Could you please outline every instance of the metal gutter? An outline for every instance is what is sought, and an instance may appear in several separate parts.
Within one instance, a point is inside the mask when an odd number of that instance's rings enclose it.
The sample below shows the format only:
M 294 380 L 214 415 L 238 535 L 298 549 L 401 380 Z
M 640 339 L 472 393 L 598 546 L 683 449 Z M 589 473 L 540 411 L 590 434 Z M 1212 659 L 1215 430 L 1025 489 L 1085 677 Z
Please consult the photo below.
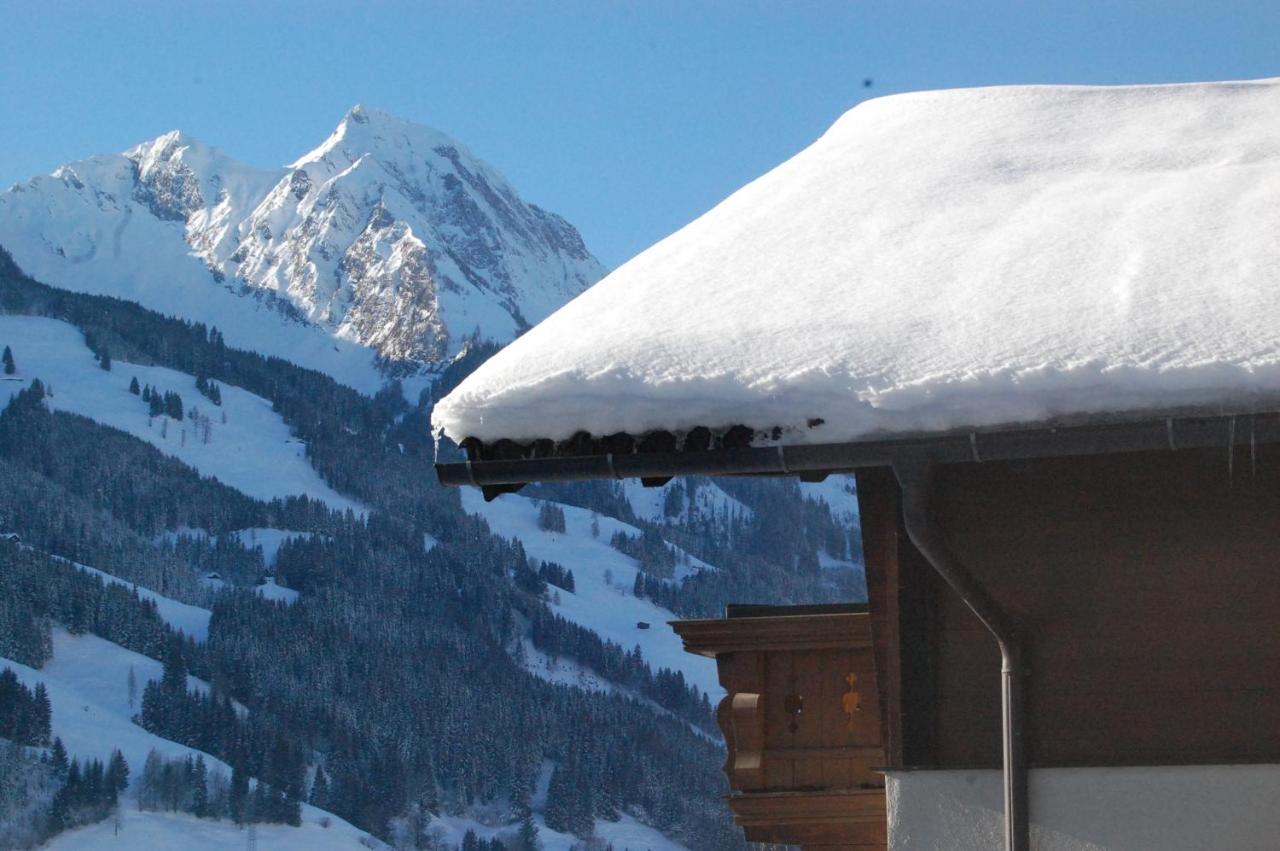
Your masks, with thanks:
M 487 497 L 531 482 L 638 478 L 658 481 L 680 475 L 793 475 L 813 478 L 870 467 L 892 466 L 897 458 L 925 454 L 936 464 L 960 463 L 1218 447 L 1280 442 L 1280 412 L 1168 417 L 1137 422 L 1043 428 L 972 431 L 917 438 L 806 445 L 784 445 L 695 451 L 559 456 L 482 460 L 436 464 L 439 481 L 446 486 L 472 485 L 485 488 Z
M 1004 797 L 1006 851 L 1029 851 L 1030 841 L 1028 773 L 1024 742 L 1025 716 L 1025 641 L 1017 626 L 951 551 L 935 518 L 933 501 L 936 467 L 929 457 L 900 458 L 892 468 L 901 486 L 903 520 L 908 536 L 919 552 L 976 616 L 997 641 L 1002 658 L 1002 774 Z

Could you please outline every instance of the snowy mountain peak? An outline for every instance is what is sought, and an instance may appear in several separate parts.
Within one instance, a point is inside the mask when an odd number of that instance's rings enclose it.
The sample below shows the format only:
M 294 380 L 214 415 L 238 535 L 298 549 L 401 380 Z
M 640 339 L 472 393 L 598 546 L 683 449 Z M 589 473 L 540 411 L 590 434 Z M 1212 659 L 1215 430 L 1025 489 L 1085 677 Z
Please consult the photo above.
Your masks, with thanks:
M 219 325 L 231 343 L 301 361 L 351 382 L 353 347 L 365 349 L 364 362 L 401 374 L 453 357 L 470 338 L 509 340 L 599 279 L 604 271 L 566 220 L 523 201 L 501 174 L 446 134 L 376 109 L 356 104 L 321 145 L 285 168 L 261 169 L 245 165 L 176 129 L 119 154 L 89 158 L 0 194 L 0 240 L 26 272 L 56 285 L 128 298 L 163 311 Z
M 365 157 L 371 157 L 375 160 L 429 158 L 439 149 L 456 149 L 469 160 L 476 159 L 465 147 L 443 132 L 393 115 L 384 111 L 357 104 L 348 111 L 328 138 L 318 147 L 290 165 L 295 169 L 322 163 L 341 169 L 351 165 Z

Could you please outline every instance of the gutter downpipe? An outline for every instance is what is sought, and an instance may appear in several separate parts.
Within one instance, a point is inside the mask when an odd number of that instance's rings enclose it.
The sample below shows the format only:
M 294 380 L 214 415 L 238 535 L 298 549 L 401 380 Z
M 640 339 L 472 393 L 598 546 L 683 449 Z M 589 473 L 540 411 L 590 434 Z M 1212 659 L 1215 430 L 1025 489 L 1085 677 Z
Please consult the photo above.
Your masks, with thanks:
M 894 459 L 893 470 L 901 488 L 903 521 L 908 537 L 937 573 L 973 612 L 997 641 L 1002 656 L 1002 766 L 1005 816 L 1004 851 L 1030 851 L 1029 795 L 1024 736 L 1025 711 L 1024 696 L 1026 674 L 1023 639 L 1011 619 L 992 599 L 985 588 L 969 572 L 948 547 L 934 514 L 936 464 L 931 457 L 914 455 Z

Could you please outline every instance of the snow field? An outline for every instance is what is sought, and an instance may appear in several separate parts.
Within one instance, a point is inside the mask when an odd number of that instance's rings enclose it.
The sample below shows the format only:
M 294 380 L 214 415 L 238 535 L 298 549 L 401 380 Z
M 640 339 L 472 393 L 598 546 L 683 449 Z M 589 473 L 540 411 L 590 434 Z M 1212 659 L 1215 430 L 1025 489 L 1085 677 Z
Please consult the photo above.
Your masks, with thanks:
M 496 535 L 519 540 L 532 560 L 557 562 L 574 571 L 575 593 L 549 587 L 552 611 L 597 633 L 602 639 L 614 641 L 627 651 L 639 645 L 645 660 L 654 671 L 664 668 L 682 672 L 687 682 L 705 692 L 713 703 L 723 696 L 713 660 L 685 653 L 680 639 L 667 623 L 677 616 L 647 600 L 634 597 L 631 591 L 638 569 L 637 562 L 608 545 L 616 530 L 637 536 L 639 530 L 616 519 L 598 515 L 599 537 L 591 535 L 592 512 L 578 507 L 562 505 L 566 521 L 565 534 L 545 531 L 538 526 L 538 504 L 532 500 L 510 494 L 487 504 L 477 489 L 461 488 L 462 505 L 466 512 L 483 517 Z M 636 628 L 641 621 L 650 624 L 648 629 Z M 606 579 L 606 572 L 611 575 L 612 585 Z
M 301 494 L 323 501 L 333 509 L 365 512 L 363 506 L 331 489 L 305 459 L 305 446 L 291 436 L 288 426 L 274 412 L 269 401 L 237 387 L 220 383 L 223 404 L 218 408 L 197 391 L 193 376 L 163 368 L 114 361 L 110 371 L 101 370 L 78 329 L 66 323 L 39 317 L 0 315 L 0 345 L 10 345 L 20 374 L 28 380 L 38 378 L 53 391 L 47 401 L 52 408 L 80 414 L 144 440 L 174 458 L 250 496 L 265 500 Z M 164 416 L 149 418 L 146 404 L 127 390 L 133 377 L 142 385 L 179 393 L 187 409 L 195 408 L 210 419 L 210 441 L 206 445 L 190 419 L 178 422 Z
M 628 479 L 621 482 L 625 497 L 638 518 L 653 522 L 683 521 L 688 519 L 691 511 L 705 517 L 712 517 L 724 514 L 751 517 L 754 513 L 750 508 L 728 494 L 714 483 L 699 485 L 692 506 L 686 500 L 680 515 L 676 517 L 668 517 L 665 511 L 666 497 L 676 483 L 674 480 L 660 487 L 646 487 L 637 480 Z
M 669 839 L 654 829 L 640 823 L 630 816 L 623 815 L 618 822 L 596 821 L 595 831 L 597 836 L 609 843 L 618 851 L 689 851 L 685 847 Z M 445 816 L 433 819 L 432 826 L 439 829 L 442 839 L 459 846 L 468 829 L 474 830 L 479 837 L 484 839 L 511 834 L 518 825 L 485 825 L 474 820 L 457 817 Z M 574 836 L 553 831 L 546 827 L 541 817 L 536 814 L 534 819 L 544 851 L 569 851 L 583 841 Z
M 113 818 L 58 835 L 44 847 L 50 851 L 176 851 L 180 849 L 199 849 L 211 851 L 243 851 L 248 845 L 248 828 L 238 828 L 233 822 L 198 819 L 188 814 L 138 811 L 127 804 L 121 808 L 122 820 L 118 835 Z M 339 818 L 305 806 L 301 827 L 259 824 L 255 826 L 257 845 L 264 851 L 335 851 L 386 847 Z
M 141 694 L 148 680 L 161 678 L 162 663 L 90 634 L 75 636 L 61 628 L 53 629 L 53 657 L 39 671 L 0 657 L 0 668 L 11 667 L 23 683 L 31 687 L 42 681 L 48 690 L 53 709 L 52 728 L 72 756 L 83 760 L 96 758 L 106 761 L 115 747 L 120 749 L 130 767 L 131 783 L 135 788 L 147 755 L 153 748 L 168 760 L 202 753 L 150 733 L 130 721 L 140 707 Z M 91 851 L 101 847 L 169 848 L 244 847 L 245 834 L 232 824 L 202 821 L 175 814 L 133 812 L 131 798 L 123 804 L 125 830 L 115 837 L 112 820 L 60 835 L 47 847 Z M 309 846 L 289 844 L 306 840 L 314 848 L 354 848 L 363 833 L 341 819 L 304 804 L 302 828 L 258 825 L 260 842 L 270 837 L 283 843 L 264 847 L 301 848 Z M 127 685 L 130 667 L 135 673 L 138 703 L 130 710 Z M 212 770 L 215 765 L 230 775 L 230 767 L 208 754 L 202 754 Z M 189 676 L 189 687 L 207 690 L 208 684 Z M 327 817 L 332 826 L 323 832 L 318 820 Z
M 248 548 L 261 547 L 263 551 L 263 558 L 265 566 L 269 568 L 275 568 L 280 547 L 286 541 L 301 538 L 311 538 L 311 532 L 259 527 L 236 530 L 231 533 L 241 544 Z
M 105 583 L 120 585 L 137 591 L 139 597 L 155 602 L 160 618 L 171 627 L 198 641 L 207 640 L 211 614 L 210 610 L 177 601 L 134 583 L 125 581 L 98 569 L 72 562 L 79 570 L 100 577 Z

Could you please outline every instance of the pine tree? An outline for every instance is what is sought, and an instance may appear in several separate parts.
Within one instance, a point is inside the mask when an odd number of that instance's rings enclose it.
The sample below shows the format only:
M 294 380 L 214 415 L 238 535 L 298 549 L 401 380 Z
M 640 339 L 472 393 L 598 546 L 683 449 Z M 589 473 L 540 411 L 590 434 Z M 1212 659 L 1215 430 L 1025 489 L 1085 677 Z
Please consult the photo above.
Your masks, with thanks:
M 160 810 L 163 800 L 164 774 L 164 760 L 155 749 L 151 749 L 147 755 L 139 782 L 138 791 L 138 804 L 140 809 Z
M 329 796 L 329 785 L 327 775 L 323 767 L 319 765 L 316 769 L 315 777 L 312 785 L 309 802 L 314 806 L 321 809 L 328 809 L 330 805 Z
M 536 851 L 540 846 L 537 828 L 531 813 L 526 813 L 521 821 L 519 831 L 517 837 L 521 851 Z
M 109 351 L 104 347 L 102 350 L 99 360 L 99 364 L 102 369 L 106 371 L 110 371 L 112 362 Z
M 229 814 L 236 823 L 241 825 L 246 822 L 248 814 L 247 809 L 249 802 L 249 779 L 238 760 L 233 766 L 229 800 Z
M 550 781 L 545 812 L 545 821 L 548 828 L 555 831 L 567 833 L 571 832 L 575 819 L 573 799 L 576 792 L 572 787 L 569 772 L 563 763 L 554 769 Z
M 114 749 L 111 755 L 106 771 L 105 782 L 113 801 L 127 788 L 128 784 L 129 771 L 127 763 L 120 749 Z
M 13 375 L 16 371 L 16 366 L 12 352 L 7 344 L 3 351 L 2 361 L 3 359 L 4 373 L 7 375 Z
M 192 797 L 192 813 L 199 818 L 205 818 L 209 813 L 209 796 L 207 767 L 202 755 L 197 755 L 193 767 L 192 784 L 193 788 Z
M 129 387 L 129 392 L 134 395 L 140 395 L 141 391 L 139 383 L 135 375 L 131 380 Z
M 50 763 L 56 773 L 60 777 L 64 776 L 69 769 L 67 752 L 60 738 L 55 736 L 51 750 Z
M 40 744 L 48 743 L 51 733 L 51 702 L 44 682 L 39 682 L 36 686 L 34 693 L 35 703 L 35 715 L 32 733 L 35 741 Z

